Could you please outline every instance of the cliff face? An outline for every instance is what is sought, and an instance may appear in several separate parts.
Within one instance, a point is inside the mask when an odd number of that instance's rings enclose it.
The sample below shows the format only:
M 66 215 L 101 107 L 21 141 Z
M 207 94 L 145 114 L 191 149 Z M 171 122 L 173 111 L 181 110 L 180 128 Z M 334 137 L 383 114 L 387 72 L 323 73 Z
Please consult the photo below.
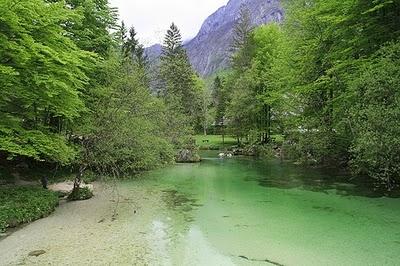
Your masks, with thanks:
M 226 68 L 229 64 L 230 56 L 229 49 L 233 35 L 234 26 L 238 18 L 241 4 L 245 5 L 249 9 L 253 25 L 259 25 L 274 21 L 280 22 L 283 18 L 283 12 L 281 8 L 279 0 L 230 0 L 227 5 L 218 10 L 207 19 L 202 26 L 200 31 L 196 37 L 185 45 L 193 67 L 203 76 L 207 76 L 220 69 Z
M 265 24 L 273 21 L 280 22 L 283 18 L 283 11 L 278 0 L 230 0 L 226 6 L 222 7 L 205 20 L 199 32 L 195 38 L 185 44 L 192 65 L 201 76 L 208 76 L 223 68 L 229 67 L 230 54 L 229 49 L 233 35 L 234 26 L 239 16 L 240 8 L 242 4 L 250 11 L 252 24 L 257 25 Z M 154 59 L 156 55 L 155 50 L 153 45 L 149 57 Z

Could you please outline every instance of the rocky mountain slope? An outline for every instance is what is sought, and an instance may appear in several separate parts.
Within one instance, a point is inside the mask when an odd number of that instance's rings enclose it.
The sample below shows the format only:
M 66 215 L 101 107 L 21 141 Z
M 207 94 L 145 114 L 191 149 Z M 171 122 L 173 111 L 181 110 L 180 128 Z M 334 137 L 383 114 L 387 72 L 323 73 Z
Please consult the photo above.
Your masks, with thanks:
M 226 68 L 229 64 L 230 56 L 229 49 L 233 35 L 234 26 L 239 16 L 241 5 L 244 5 L 250 12 L 253 25 L 259 25 L 268 23 L 273 21 L 280 22 L 283 18 L 283 11 L 280 5 L 280 0 L 230 0 L 227 5 L 222 7 L 206 19 L 196 37 L 185 44 L 191 63 L 201 76 L 208 76 L 221 69 Z M 147 49 L 147 53 L 152 62 L 160 54 L 160 45 L 155 45 Z

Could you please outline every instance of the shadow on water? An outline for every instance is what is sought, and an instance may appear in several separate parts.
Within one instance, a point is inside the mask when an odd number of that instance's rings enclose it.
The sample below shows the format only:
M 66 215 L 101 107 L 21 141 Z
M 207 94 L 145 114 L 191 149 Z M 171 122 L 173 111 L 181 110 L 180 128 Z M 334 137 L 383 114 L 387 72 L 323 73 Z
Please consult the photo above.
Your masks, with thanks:
M 255 169 L 259 173 L 255 176 L 249 176 L 246 180 L 258 182 L 260 186 L 273 188 L 286 189 L 301 189 L 309 191 L 325 193 L 335 193 L 342 196 L 358 196 L 372 198 L 388 197 L 393 198 L 400 198 L 400 189 L 389 191 L 382 187 L 377 187 L 373 179 L 365 178 L 353 178 L 342 169 L 324 168 L 313 168 L 297 165 L 287 162 L 281 162 L 278 160 L 265 160 L 241 157 L 230 160 L 222 160 L 209 156 L 205 159 L 207 163 L 222 164 L 234 164 L 239 163 L 248 169 Z
M 388 191 L 384 188 L 376 187 L 374 180 L 358 178 L 351 178 L 349 174 L 344 173 L 338 169 L 312 169 L 280 162 L 264 162 L 257 161 L 248 163 L 258 165 L 257 168 L 264 174 L 256 180 L 261 186 L 278 188 L 283 189 L 292 189 L 297 188 L 314 192 L 331 193 L 333 192 L 342 196 L 357 196 L 373 198 L 387 197 L 396 198 L 400 198 L 400 190 Z

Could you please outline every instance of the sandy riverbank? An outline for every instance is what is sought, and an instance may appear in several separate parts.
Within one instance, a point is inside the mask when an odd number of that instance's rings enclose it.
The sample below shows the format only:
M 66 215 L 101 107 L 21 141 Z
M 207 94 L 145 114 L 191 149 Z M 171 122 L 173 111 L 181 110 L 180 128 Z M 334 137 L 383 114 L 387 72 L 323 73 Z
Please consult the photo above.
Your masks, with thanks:
M 77 202 L 68 202 L 62 201 L 56 211 L 48 217 L 34 222 L 16 231 L 6 238 L 0 241 L 0 265 L 143 265 L 147 265 L 150 261 L 155 264 L 160 257 L 153 248 L 158 236 L 151 231 L 154 218 L 163 207 L 161 192 L 147 188 L 132 186 L 128 188 L 118 187 L 118 194 L 114 186 L 101 184 L 95 184 L 95 197 L 87 201 Z M 27 255 L 34 250 L 43 250 L 47 252 L 37 257 Z M 114 216 L 116 207 L 118 215 Z

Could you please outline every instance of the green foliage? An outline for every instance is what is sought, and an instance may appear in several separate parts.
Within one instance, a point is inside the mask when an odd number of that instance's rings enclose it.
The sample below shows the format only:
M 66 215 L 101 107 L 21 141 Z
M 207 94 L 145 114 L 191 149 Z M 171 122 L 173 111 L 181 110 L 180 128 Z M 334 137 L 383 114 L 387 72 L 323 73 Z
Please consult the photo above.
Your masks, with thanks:
M 75 189 L 68 195 L 68 200 L 71 201 L 78 201 L 87 200 L 93 197 L 93 193 L 92 192 L 89 188 L 85 187 L 81 187 L 83 188 Z
M 353 100 L 355 104 L 351 110 L 352 118 L 352 128 L 354 135 L 354 140 L 351 151 L 352 155 L 351 166 L 355 173 L 361 175 L 367 175 L 375 178 L 381 183 L 392 189 L 396 182 L 400 182 L 400 128 L 398 124 L 400 116 L 400 41 L 386 45 L 381 49 L 369 60 L 364 63 L 360 70 L 361 75 L 351 83 L 351 87 L 353 94 Z
M 234 32 L 232 68 L 216 78 L 210 92 L 192 69 L 178 28 L 172 24 L 165 38 L 159 74 L 159 98 L 150 94 L 146 56 L 133 27 L 128 32 L 124 24 L 118 29 L 116 11 L 109 7 L 107 0 L 27 1 L 0 0 L 0 131 L 0 154 L 9 160 L 22 159 L 50 164 L 79 166 L 80 170 L 92 169 L 97 172 L 115 175 L 128 171 L 138 172 L 156 167 L 173 160 L 174 149 L 194 144 L 185 137 L 193 133 L 193 129 L 206 133 L 209 125 L 223 123 L 237 140 L 253 144 L 274 144 L 274 135 L 285 135 L 285 141 L 279 141 L 292 159 L 321 164 L 350 165 L 355 174 L 370 176 L 391 189 L 400 181 L 399 154 L 399 86 L 400 3 L 396 1 L 332 0 L 295 0 L 285 1 L 287 17 L 283 25 L 271 24 L 252 29 L 248 11 L 243 8 Z M 208 147 L 216 147 L 221 145 L 212 143 Z
M 161 94 L 168 105 L 174 108 L 178 111 L 190 117 L 196 117 L 200 107 L 200 97 L 199 90 L 200 88 L 197 83 L 197 78 L 189 62 L 186 52 L 162 57 L 160 70 L 163 86 L 163 90 Z
M 351 1 L 314 1 L 312 5 L 303 0 L 290 1 L 288 8 L 288 19 L 285 25 L 285 32 L 290 38 L 291 50 L 288 54 L 296 79 L 291 78 L 289 84 L 293 89 L 298 100 L 299 118 L 293 125 L 301 128 L 302 133 L 299 137 L 299 144 L 307 149 L 303 154 L 321 163 L 346 164 L 350 156 L 349 151 L 353 141 L 355 141 L 353 132 L 353 118 L 349 111 L 356 103 L 358 99 L 353 98 L 352 80 L 357 79 L 361 74 L 360 70 L 365 60 L 381 47 L 385 42 L 399 36 L 399 27 L 394 26 L 393 22 L 395 10 L 399 11 L 399 4 L 391 1 Z
M 0 131 L 1 138 L 0 139 L 0 144 L 1 150 L 5 151 L 9 154 L 8 159 L 12 159 L 16 156 L 24 156 L 32 158 L 39 161 L 43 161 L 47 160 L 51 162 L 57 162 L 64 164 L 71 162 L 74 159 L 77 152 L 72 146 L 67 145 L 65 138 L 53 133 L 48 133 L 37 130 L 27 130 L 15 128 L 13 130 L 1 128 Z
M 197 126 L 202 125 L 207 118 L 204 110 L 206 102 L 205 93 L 205 88 L 204 84 L 198 77 L 192 68 L 185 50 L 183 47 L 181 34 L 175 24 L 172 24 L 166 34 L 162 51 L 161 64 L 159 69 L 161 89 L 159 93 L 168 108 L 170 125 L 178 125 L 182 136 L 190 135 L 192 130 Z M 182 140 L 175 134 L 173 141 L 177 146 Z
M 168 29 L 164 39 L 164 45 L 162 50 L 163 56 L 164 59 L 173 56 L 181 55 L 185 53 L 182 42 L 182 37 L 180 31 L 177 26 L 173 23 L 172 23 L 169 29 Z
M 63 3 L 46 3 L 40 0 L 26 1 L 16 3 L 8 0 L 1 0 L 0 5 L 2 12 L 0 23 L 0 85 L 2 92 L 0 99 L 0 150 L 7 153 L 10 157 L 19 156 L 31 157 L 37 160 L 45 160 L 63 163 L 68 163 L 75 154 L 74 148 L 67 146 L 67 141 L 64 134 L 67 124 L 78 118 L 84 109 L 84 104 L 79 95 L 88 81 L 86 71 L 93 66 L 94 55 L 79 49 L 72 40 L 67 37 L 67 33 L 60 25 L 81 19 L 74 11 L 65 7 Z
M 245 67 L 248 62 L 249 53 L 252 51 L 248 49 L 244 49 L 244 47 L 248 47 L 250 38 L 250 35 L 253 28 L 251 20 L 251 15 L 249 9 L 245 5 L 241 5 L 238 19 L 234 27 L 233 37 L 231 43 L 231 50 L 233 53 L 232 57 L 233 67 Z
M 94 182 L 98 180 L 99 176 L 95 173 L 94 172 L 89 170 L 90 171 L 85 171 L 84 176 L 83 174 L 82 180 L 85 184 L 89 184 Z
M 103 174 L 116 174 L 127 171 L 136 172 L 153 168 L 171 161 L 173 157 L 172 142 L 179 127 L 171 128 L 170 117 L 178 120 L 164 103 L 150 94 L 148 87 L 146 60 L 143 46 L 139 44 L 134 28 L 130 29 L 128 37 L 124 25 L 117 34 L 110 34 L 110 30 L 116 28 L 116 10 L 109 7 L 107 0 L 84 0 L 50 1 L 38 0 L 17 2 L 9 0 L 0 0 L 0 6 L 2 13 L 0 20 L 0 86 L 2 90 L 0 97 L 0 150 L 9 160 L 20 159 L 72 166 L 82 169 L 90 168 Z M 193 85 L 195 93 L 200 95 L 201 87 L 190 71 L 190 81 Z
M 24 223 L 30 222 L 48 215 L 53 211 L 58 204 L 59 200 L 57 194 L 50 191 L 39 188 L 31 187 L 19 187 L 15 188 L 7 187 L 0 187 L 0 232 L 5 230 L 9 227 L 14 227 Z
M 213 104 L 215 108 L 215 118 L 214 120 L 216 124 L 220 124 L 223 123 L 224 118 L 226 115 L 226 110 L 227 106 L 228 98 L 227 92 L 222 79 L 218 76 L 214 79 L 213 90 L 213 98 L 214 100 Z
M 285 2 L 287 17 L 283 25 L 269 25 L 256 28 L 236 52 L 230 74 L 223 85 L 230 96 L 226 114 L 232 133 L 241 138 L 247 138 L 251 143 L 263 140 L 267 135 L 267 143 L 274 134 L 284 134 L 283 149 L 285 157 L 313 164 L 344 166 L 350 166 L 355 174 L 372 177 L 382 184 L 391 189 L 399 182 L 398 136 L 400 127 L 396 123 L 399 118 L 398 94 L 400 70 L 398 59 L 400 24 L 397 23 L 400 6 L 399 1 L 376 1 L 346 0 L 322 1 L 293 0 Z
M 281 115 L 283 108 L 283 95 L 279 77 L 283 72 L 281 66 L 285 40 L 282 32 L 278 25 L 272 24 L 257 28 L 249 35 L 248 40 L 241 49 L 237 52 L 236 57 L 241 63 L 234 63 L 232 73 L 228 75 L 224 86 L 226 91 L 230 92 L 230 100 L 227 109 L 227 115 L 231 132 L 240 138 L 249 137 L 254 141 L 263 143 L 270 142 L 272 137 L 273 131 L 277 131 L 280 125 Z
M 117 28 L 116 24 L 118 15 L 117 10 L 109 6 L 109 0 L 67 0 L 63 1 L 57 0 L 53 0 L 55 1 L 66 4 L 68 8 L 73 10 L 80 16 L 80 20 L 75 20 L 68 23 L 64 24 L 65 28 L 78 47 L 84 50 L 96 53 L 103 57 L 106 57 L 115 43 L 114 42 L 113 37 L 109 32 Z
M 144 53 L 144 49 L 143 45 L 140 44 L 136 36 L 137 34 L 134 28 L 135 27 L 131 27 L 129 31 L 129 38 L 125 39 L 123 31 L 125 30 L 123 24 L 121 27 L 123 44 L 122 42 L 122 50 L 124 57 L 134 61 L 136 63 L 140 66 L 140 67 L 145 68 L 148 64 L 146 55 Z
M 171 161 L 173 153 L 169 140 L 169 125 L 165 116 L 168 112 L 162 102 L 151 95 L 147 87 L 147 80 L 145 71 L 137 62 L 125 61 L 115 52 L 101 67 L 101 71 L 98 77 L 103 83 L 91 97 L 95 97 L 89 108 L 96 111 L 89 114 L 85 123 L 75 130 L 84 138 L 80 142 L 82 149 L 79 162 L 101 173 L 118 174 L 129 171 L 137 172 L 150 169 Z
M 214 121 L 214 113 L 215 109 L 213 108 L 212 101 L 212 91 L 207 88 L 205 82 L 200 78 L 196 77 L 196 83 L 195 85 L 197 98 L 194 100 L 197 100 L 198 110 L 196 116 L 197 119 L 195 127 L 194 126 L 196 132 L 202 132 L 206 135 L 208 132 L 209 128 L 213 125 Z

